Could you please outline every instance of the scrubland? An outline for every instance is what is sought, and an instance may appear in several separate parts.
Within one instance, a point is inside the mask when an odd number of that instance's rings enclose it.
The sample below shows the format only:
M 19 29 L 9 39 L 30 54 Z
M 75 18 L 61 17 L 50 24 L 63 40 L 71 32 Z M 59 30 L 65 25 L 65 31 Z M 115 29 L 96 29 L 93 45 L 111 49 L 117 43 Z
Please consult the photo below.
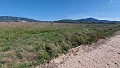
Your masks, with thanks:
M 83 24 L 57 23 L 52 23 L 54 24 L 48 23 L 12 23 L 7 23 L 3 22 L 5 23 L 0 23 L 0 68 L 33 68 L 38 65 L 46 63 L 50 62 L 48 61 L 59 56 L 60 54 L 67 53 L 70 48 L 73 48 L 79 46 L 83 44 L 90 44 L 96 42 L 100 39 L 105 39 L 103 38 L 109 37 L 115 33 L 115 32 L 120 30 L 120 24 Z

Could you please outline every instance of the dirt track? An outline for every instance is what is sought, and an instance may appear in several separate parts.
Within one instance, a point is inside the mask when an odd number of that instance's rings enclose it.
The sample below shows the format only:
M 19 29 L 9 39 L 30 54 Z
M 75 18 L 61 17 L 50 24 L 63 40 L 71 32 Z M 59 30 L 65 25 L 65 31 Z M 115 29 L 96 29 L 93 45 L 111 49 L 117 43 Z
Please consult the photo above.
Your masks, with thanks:
M 105 40 L 102 40 L 95 44 L 92 44 L 92 46 L 82 46 L 75 48 L 71 49 L 66 55 L 62 55 L 59 57 L 51 61 L 50 64 L 46 65 L 47 67 L 48 68 L 120 68 L 120 34 L 119 34 L 115 35 L 115 36 Z

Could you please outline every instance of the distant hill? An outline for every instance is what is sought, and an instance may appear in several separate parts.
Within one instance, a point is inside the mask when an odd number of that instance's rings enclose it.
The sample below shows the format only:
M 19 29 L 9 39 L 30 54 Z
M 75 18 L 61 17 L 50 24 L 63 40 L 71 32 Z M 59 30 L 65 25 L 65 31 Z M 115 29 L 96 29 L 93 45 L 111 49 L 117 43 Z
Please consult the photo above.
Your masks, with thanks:
M 105 20 L 100 20 L 93 18 L 87 18 L 85 19 L 78 19 L 78 21 L 83 22 L 109 22 L 111 21 Z
M 7 16 L 6 16 L 0 16 L 0 22 L 23 22 L 21 21 L 26 22 L 41 22 L 38 20 L 28 18 L 20 17 Z
M 56 21 L 41 21 L 33 19 L 21 17 L 5 16 L 0 16 L 0 22 L 50 22 L 48 23 L 52 22 L 65 23 L 120 23 L 120 21 L 114 21 L 104 20 L 100 20 L 93 18 L 80 19 L 76 20 L 68 19 L 64 19 Z
M 53 22 L 57 22 L 70 23 L 120 23 L 119 21 L 114 21 L 104 20 L 100 20 L 93 18 L 88 18 L 84 19 L 80 19 L 76 20 L 68 19 L 64 19 L 56 21 Z

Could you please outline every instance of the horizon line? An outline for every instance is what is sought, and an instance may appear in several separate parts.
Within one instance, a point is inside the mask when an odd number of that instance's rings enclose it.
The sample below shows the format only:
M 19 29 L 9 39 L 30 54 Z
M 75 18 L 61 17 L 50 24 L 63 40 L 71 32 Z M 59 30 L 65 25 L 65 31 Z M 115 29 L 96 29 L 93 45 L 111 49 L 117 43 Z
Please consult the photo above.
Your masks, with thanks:
M 54 21 L 67 19 L 76 20 L 82 19 L 93 18 L 98 20 L 102 20 L 115 21 L 120 21 L 120 17 L 119 19 L 117 18 L 106 18 L 108 17 L 104 18 L 100 17 L 102 18 L 94 17 L 86 17 L 74 18 L 63 18 L 51 20 L 41 20 L 37 18 L 29 17 L 27 17 L 23 16 L 25 17 L 21 16 L 10 16 L 12 15 L 8 16 L 8 17 L 18 17 L 31 19 L 42 21 Z M 5 16 L 3 15 L 1 15 L 0 17 L 4 16 L 3 17 Z M 5 15 L 6 16 L 7 18 L 7 15 Z

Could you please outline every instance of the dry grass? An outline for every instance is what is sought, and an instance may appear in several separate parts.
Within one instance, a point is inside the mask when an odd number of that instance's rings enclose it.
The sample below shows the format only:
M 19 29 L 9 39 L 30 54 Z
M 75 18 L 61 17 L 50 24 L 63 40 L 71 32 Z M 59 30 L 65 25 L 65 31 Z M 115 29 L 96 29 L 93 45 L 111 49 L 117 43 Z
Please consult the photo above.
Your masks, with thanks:
M 98 39 L 103 38 L 104 38 L 111 35 L 115 32 L 119 30 L 120 27 L 119 24 L 78 24 L 60 23 L 53 23 L 55 24 L 47 23 L 30 23 L 32 22 L 22 23 L 13 22 L 7 23 L 4 22 L 0 23 L 0 67 L 5 68 L 22 68 L 30 68 L 42 63 L 49 62 L 49 60 L 59 56 L 59 54 L 64 53 L 65 53 L 69 50 L 68 49 L 79 46 L 82 44 L 91 44 L 92 42 L 96 42 Z

